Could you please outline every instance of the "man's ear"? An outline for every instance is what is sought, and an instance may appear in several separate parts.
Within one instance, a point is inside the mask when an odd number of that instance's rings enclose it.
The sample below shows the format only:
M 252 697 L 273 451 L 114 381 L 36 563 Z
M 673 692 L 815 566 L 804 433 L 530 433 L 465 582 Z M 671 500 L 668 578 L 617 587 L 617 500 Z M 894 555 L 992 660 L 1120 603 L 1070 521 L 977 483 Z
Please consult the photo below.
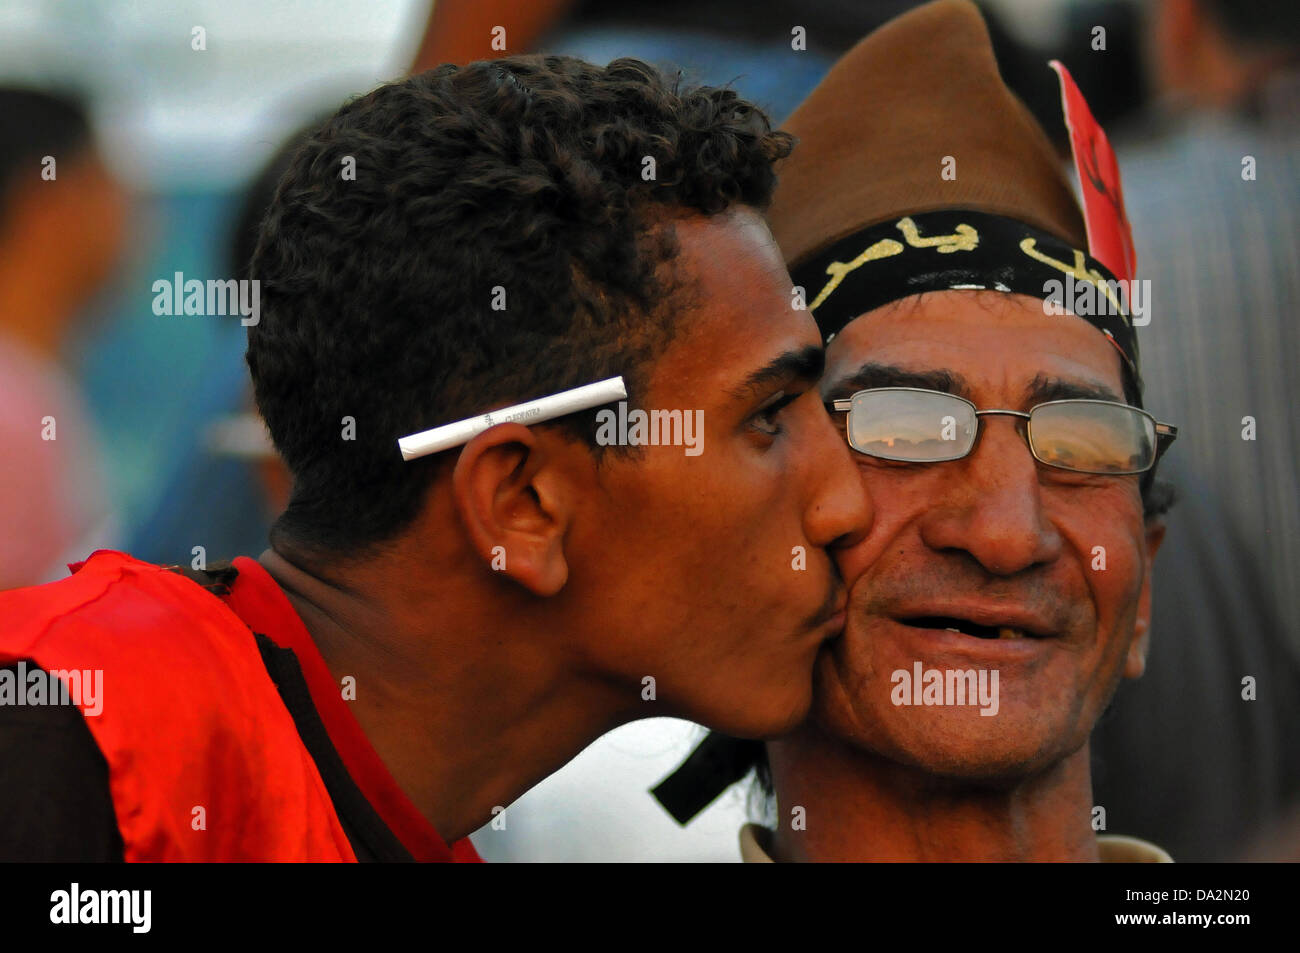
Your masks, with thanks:
M 559 467 L 533 431 L 517 423 L 505 423 L 490 428 L 470 441 L 462 450 L 451 477 L 454 503 L 472 548 L 487 566 L 506 575 L 538 596 L 551 596 L 559 592 L 567 582 L 568 568 L 563 545 L 571 517 L 569 488 Z
M 1149 644 L 1151 608 L 1152 566 L 1157 552 L 1165 536 L 1166 526 L 1162 517 L 1147 519 L 1145 527 L 1145 563 L 1135 622 L 1135 634 L 1128 651 L 1124 671 L 1125 678 L 1138 678 L 1144 673 Z

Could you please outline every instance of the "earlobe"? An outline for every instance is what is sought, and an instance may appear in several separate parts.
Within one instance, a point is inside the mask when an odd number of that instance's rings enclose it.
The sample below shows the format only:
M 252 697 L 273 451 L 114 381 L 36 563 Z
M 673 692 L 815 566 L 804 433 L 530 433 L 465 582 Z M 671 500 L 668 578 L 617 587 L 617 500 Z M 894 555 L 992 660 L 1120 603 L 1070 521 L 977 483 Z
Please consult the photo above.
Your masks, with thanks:
M 1152 567 L 1155 556 L 1165 536 L 1166 527 L 1162 520 L 1152 519 L 1147 522 L 1145 533 L 1145 561 L 1142 584 L 1134 626 L 1134 636 L 1129 647 L 1124 669 L 1124 676 L 1131 679 L 1140 678 L 1144 672 L 1149 643 L 1152 597 Z
M 452 474 L 452 489 L 455 506 L 470 545 L 486 571 L 502 574 L 540 597 L 556 595 L 567 583 L 568 571 L 564 542 L 569 516 L 562 478 L 536 434 L 520 424 L 509 423 L 496 426 L 475 437 L 462 449 Z
M 1146 658 L 1149 644 L 1149 620 L 1144 616 L 1139 616 L 1134 625 L 1134 637 L 1130 644 L 1123 673 L 1125 678 L 1134 679 L 1139 678 L 1144 674 Z

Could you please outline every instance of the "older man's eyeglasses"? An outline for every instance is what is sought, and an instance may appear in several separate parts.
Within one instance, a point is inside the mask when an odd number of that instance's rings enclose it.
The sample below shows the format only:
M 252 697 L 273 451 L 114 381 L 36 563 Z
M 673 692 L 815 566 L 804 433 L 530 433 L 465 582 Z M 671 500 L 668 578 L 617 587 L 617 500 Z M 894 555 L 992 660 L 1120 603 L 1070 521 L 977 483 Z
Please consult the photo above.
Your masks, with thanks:
M 828 408 L 847 414 L 845 430 L 851 448 L 879 459 L 916 463 L 953 461 L 969 455 L 977 441 L 980 416 L 1013 416 L 1035 459 L 1048 466 L 1081 473 L 1109 475 L 1139 474 L 1151 469 L 1178 434 L 1176 426 L 1161 423 L 1144 410 L 1123 403 L 1092 399 L 1055 400 L 1034 406 L 1028 412 L 999 409 L 980 410 L 964 398 L 944 392 L 906 387 L 888 387 L 859 391 L 849 399 L 833 401 Z

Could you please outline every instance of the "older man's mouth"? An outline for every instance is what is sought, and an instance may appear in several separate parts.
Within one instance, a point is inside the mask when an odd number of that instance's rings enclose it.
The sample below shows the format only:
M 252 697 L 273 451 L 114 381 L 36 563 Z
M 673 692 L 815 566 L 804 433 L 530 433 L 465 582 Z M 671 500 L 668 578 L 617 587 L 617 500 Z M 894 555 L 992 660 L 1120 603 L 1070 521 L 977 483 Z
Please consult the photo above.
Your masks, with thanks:
M 928 616 L 900 617 L 897 621 L 913 627 L 947 631 L 985 640 L 998 640 L 1037 639 L 1050 638 L 1053 633 L 1043 630 L 1039 627 L 1029 627 L 1024 624 L 1002 623 L 984 624 L 963 617 L 940 615 L 926 615 Z

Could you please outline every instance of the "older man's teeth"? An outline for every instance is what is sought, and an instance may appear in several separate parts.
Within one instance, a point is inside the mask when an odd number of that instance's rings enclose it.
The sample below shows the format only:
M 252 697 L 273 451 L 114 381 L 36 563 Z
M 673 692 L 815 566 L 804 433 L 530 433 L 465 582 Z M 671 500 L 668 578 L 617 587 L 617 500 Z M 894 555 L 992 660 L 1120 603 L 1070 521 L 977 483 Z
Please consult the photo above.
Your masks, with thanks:
M 962 621 L 941 617 L 921 617 L 910 621 L 914 625 L 987 640 L 1000 640 L 1023 639 L 1031 636 L 1026 630 L 1011 626 L 990 626 L 980 625 L 972 622 L 957 626 L 942 624 L 949 621 Z

